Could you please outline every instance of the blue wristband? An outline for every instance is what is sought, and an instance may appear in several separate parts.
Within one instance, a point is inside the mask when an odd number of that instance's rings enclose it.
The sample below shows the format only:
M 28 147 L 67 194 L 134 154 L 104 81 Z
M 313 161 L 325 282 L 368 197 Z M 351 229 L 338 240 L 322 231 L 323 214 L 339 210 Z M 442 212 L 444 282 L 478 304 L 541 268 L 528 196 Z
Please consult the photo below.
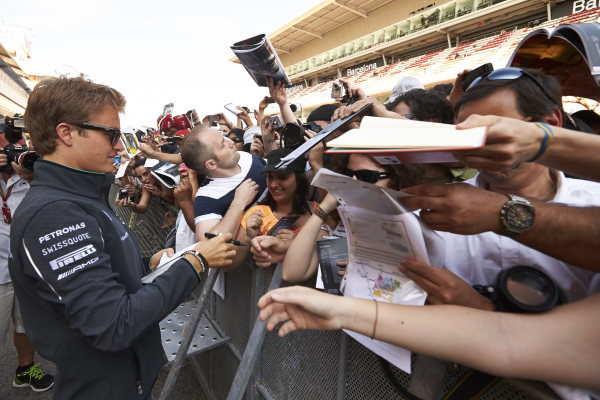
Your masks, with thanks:
M 553 137 L 553 132 L 547 124 L 539 122 L 535 122 L 534 124 L 541 129 L 544 133 L 544 139 L 543 139 L 539 150 L 537 154 L 531 159 L 526 162 L 534 162 L 544 154 Z

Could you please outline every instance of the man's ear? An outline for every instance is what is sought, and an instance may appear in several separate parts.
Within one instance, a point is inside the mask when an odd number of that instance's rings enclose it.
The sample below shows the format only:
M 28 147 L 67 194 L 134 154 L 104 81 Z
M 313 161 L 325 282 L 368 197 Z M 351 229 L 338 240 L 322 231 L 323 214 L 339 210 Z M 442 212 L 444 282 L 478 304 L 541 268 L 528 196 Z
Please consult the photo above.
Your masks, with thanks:
M 563 119 L 561 110 L 557 108 L 554 108 L 551 114 L 550 114 L 544 118 L 544 122 L 552 126 L 562 127 Z
M 217 162 L 213 159 L 210 159 L 206 161 L 204 165 L 206 169 L 210 171 L 214 171 L 218 166 Z
M 71 146 L 73 143 L 73 135 L 78 133 L 75 127 L 66 123 L 62 122 L 56 126 L 56 132 L 58 136 L 58 140 L 67 146 Z

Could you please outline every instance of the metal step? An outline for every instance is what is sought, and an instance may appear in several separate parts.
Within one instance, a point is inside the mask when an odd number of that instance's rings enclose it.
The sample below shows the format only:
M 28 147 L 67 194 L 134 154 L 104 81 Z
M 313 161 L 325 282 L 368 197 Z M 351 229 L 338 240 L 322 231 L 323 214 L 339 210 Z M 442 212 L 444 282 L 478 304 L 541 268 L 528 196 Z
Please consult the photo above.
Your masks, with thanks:
M 181 304 L 172 312 L 163 319 L 159 324 L 160 328 L 162 344 L 169 363 L 173 362 L 186 333 L 187 329 L 191 322 L 193 313 L 197 306 L 196 301 L 190 301 Z M 186 358 L 197 353 L 216 347 L 228 341 L 230 337 L 219 334 L 220 329 L 215 329 L 215 323 L 203 314 L 190 346 L 187 353 Z

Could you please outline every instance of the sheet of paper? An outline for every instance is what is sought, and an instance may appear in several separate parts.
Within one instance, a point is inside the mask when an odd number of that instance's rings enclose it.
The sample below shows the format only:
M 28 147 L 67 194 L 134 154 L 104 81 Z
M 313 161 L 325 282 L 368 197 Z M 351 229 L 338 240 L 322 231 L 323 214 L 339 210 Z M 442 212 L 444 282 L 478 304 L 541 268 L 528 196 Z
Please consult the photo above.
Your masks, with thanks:
M 156 159 L 147 158 L 144 164 L 144 167 L 149 168 L 151 168 L 158 164 L 160 161 Z
M 214 284 L 213 287 L 213 291 L 222 298 L 221 299 L 225 300 L 225 278 L 223 269 L 220 269 Z
M 166 272 L 171 266 L 174 262 L 178 260 L 185 251 L 193 249 L 197 243 L 195 243 L 175 253 L 172 257 L 168 257 L 165 251 L 159 262 L 159 265 L 151 272 L 143 277 L 142 277 L 141 281 L 144 285 L 150 283 L 159 276 Z
M 116 179 L 118 179 L 124 176 L 128 165 L 128 163 L 126 162 L 120 165 L 115 176 Z
M 237 116 L 237 115 L 241 113 L 242 111 L 237 109 L 233 104 L 234 103 L 227 103 L 229 104 L 225 104 L 224 107 L 225 109 Z
M 327 143 L 328 147 L 352 149 L 393 149 L 398 152 L 404 149 L 459 149 L 480 148 L 485 143 L 486 133 L 486 127 L 457 130 L 451 125 L 440 127 L 436 125 L 431 127 L 406 127 L 401 130 L 394 130 L 378 128 L 363 128 L 350 130 L 341 136 Z
M 377 340 L 370 339 L 370 338 L 361 334 L 347 330 L 343 331 L 367 348 L 383 358 L 398 368 L 409 374 L 411 373 L 411 352 L 401 347 Z
M 427 227 L 423 226 L 417 215 L 407 210 L 398 203 L 397 199 L 405 196 L 403 193 L 358 181 L 322 168 L 315 177 L 312 184 L 327 190 L 339 200 L 341 205 L 338 210 L 346 229 L 349 254 L 348 267 L 341 286 L 344 296 L 356 297 L 398 304 L 423 305 L 427 295 L 425 291 L 398 270 L 397 265 L 405 256 L 429 263 L 430 259 L 428 251 L 434 248 L 426 244 L 440 238 L 431 239 L 432 232 Z M 355 339 L 402 370 L 410 373 L 411 357 L 410 352 L 397 346 L 377 341 L 355 333 L 347 332 Z
M 409 256 L 427 262 L 427 253 L 416 217 L 411 212 L 400 215 L 387 215 L 350 207 L 337 208 L 347 230 L 350 252 L 349 263 L 344 280 L 344 296 L 356 297 L 397 304 L 423 305 L 427 295 L 425 291 L 398 270 L 397 265 L 405 257 Z M 407 373 L 411 373 L 411 352 L 403 348 L 366 337 L 348 330 L 347 333 L 360 343 Z
M 360 181 L 354 179 L 327 169 L 321 168 L 313 179 L 311 185 L 323 188 L 334 195 L 341 205 L 351 204 L 356 207 L 377 211 L 388 214 L 393 214 L 407 211 L 400 208 L 395 199 L 409 196 L 403 192 L 381 187 L 376 185 Z M 387 191 L 387 195 L 383 193 Z

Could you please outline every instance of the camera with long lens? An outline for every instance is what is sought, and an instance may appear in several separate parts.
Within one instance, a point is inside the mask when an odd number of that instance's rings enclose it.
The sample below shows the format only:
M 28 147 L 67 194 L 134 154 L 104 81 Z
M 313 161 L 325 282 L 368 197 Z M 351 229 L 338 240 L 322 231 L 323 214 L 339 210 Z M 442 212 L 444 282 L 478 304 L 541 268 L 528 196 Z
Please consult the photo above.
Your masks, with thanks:
M 29 148 L 25 145 L 20 145 L 10 144 L 6 146 L 0 152 L 7 155 L 7 164 L 0 168 L 0 172 L 14 172 L 11 163 L 14 162 L 18 165 L 29 170 L 33 171 L 34 167 L 34 162 L 40 157 L 37 153 L 33 151 L 29 151 Z
M 18 165 L 29 170 L 33 170 L 34 163 L 39 157 L 39 155 L 33 151 L 30 151 L 26 145 L 17 145 L 16 143 L 22 139 L 25 131 L 24 119 L 20 117 L 10 117 L 6 116 L 4 122 L 4 135 L 9 144 L 2 149 L 0 153 L 7 155 L 7 165 L 0 167 L 0 172 L 14 172 L 11 163 L 14 162 Z
M 524 265 L 519 265 L 501 271 L 496 278 L 496 284 L 487 286 L 481 285 L 473 285 L 474 289 L 484 296 L 490 299 L 498 311 L 504 311 L 520 313 L 539 313 L 548 311 L 557 306 L 565 302 L 564 294 L 555 282 L 543 271 L 533 267 Z
M 297 113 L 301 113 L 302 111 L 302 107 L 300 103 L 291 103 L 290 106 L 291 111 L 295 114 Z

